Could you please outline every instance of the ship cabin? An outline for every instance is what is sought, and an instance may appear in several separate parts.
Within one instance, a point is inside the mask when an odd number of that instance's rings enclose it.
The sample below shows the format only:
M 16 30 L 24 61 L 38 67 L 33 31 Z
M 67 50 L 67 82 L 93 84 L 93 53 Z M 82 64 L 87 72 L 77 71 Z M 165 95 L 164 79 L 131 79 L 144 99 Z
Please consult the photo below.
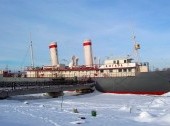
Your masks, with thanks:
M 116 59 L 108 59 L 104 61 L 104 64 L 100 66 L 100 74 L 104 73 L 103 74 L 103 76 L 114 77 L 130 76 L 134 76 L 137 74 L 135 73 L 142 72 L 148 72 L 149 70 L 149 63 L 143 63 L 131 62 L 134 60 L 131 58 L 120 58 Z

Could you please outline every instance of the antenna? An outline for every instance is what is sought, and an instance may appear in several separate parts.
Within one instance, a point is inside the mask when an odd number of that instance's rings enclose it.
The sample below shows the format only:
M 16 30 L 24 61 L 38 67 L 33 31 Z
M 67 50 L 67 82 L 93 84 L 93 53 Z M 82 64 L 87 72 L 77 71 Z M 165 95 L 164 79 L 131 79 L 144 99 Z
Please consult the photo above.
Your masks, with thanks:
M 136 41 L 136 37 L 133 32 L 133 40 L 134 44 L 133 51 L 135 58 L 137 61 L 138 64 L 140 61 L 139 51 L 138 51 L 140 48 L 140 43 L 139 45 Z
M 33 50 L 32 42 L 31 37 L 31 32 L 30 35 L 30 47 L 31 59 L 31 65 L 33 69 L 34 67 L 34 63 Z

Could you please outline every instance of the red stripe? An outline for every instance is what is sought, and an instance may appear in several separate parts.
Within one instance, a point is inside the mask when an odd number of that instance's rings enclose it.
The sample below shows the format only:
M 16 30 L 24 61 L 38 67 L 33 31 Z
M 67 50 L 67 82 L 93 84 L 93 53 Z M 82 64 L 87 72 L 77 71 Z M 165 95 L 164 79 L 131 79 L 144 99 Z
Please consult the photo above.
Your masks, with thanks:
M 50 45 L 49 48 L 57 48 L 57 45 Z
M 122 94 L 132 94 L 145 95 L 161 95 L 166 93 L 168 92 L 162 91 L 155 91 L 153 92 L 103 92 L 105 93 L 109 93 Z
M 91 42 L 86 42 L 82 44 L 84 45 L 82 46 L 92 45 Z

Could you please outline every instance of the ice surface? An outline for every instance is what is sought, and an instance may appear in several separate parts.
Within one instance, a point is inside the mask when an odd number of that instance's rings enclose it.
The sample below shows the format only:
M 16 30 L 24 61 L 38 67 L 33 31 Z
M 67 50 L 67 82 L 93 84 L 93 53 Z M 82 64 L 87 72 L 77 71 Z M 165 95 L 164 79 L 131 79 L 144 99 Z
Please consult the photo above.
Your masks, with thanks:
M 122 95 L 102 93 L 96 92 L 88 94 L 82 95 L 77 94 L 74 92 L 65 92 L 62 102 L 62 97 L 56 98 L 51 98 L 42 94 L 19 96 L 12 97 L 5 100 L 0 100 L 0 125 L 5 126 L 72 126 L 76 125 L 91 126 L 152 126 L 170 126 L 170 93 L 160 96 L 135 95 Z M 95 118 L 91 114 L 91 110 L 95 110 L 97 115 Z M 72 110 L 76 108 L 79 111 L 76 113 Z

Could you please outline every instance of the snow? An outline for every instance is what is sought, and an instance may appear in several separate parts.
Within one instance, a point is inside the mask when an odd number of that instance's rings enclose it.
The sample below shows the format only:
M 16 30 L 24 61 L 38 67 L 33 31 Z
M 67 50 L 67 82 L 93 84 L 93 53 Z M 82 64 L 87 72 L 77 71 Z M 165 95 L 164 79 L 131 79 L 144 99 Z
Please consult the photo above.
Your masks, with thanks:
M 54 98 L 41 94 L 36 94 L 21 96 L 10 97 L 10 98 L 4 100 L 0 100 L 0 125 L 5 126 L 33 126 L 37 125 L 42 126 L 74 126 L 78 125 L 87 126 L 133 126 L 170 126 L 170 93 L 160 96 L 138 95 L 122 95 L 105 93 L 101 93 L 96 91 L 96 92 L 88 94 L 80 95 L 73 92 L 65 92 L 65 95 L 62 97 Z M 96 111 L 96 116 L 92 116 L 91 111 Z

